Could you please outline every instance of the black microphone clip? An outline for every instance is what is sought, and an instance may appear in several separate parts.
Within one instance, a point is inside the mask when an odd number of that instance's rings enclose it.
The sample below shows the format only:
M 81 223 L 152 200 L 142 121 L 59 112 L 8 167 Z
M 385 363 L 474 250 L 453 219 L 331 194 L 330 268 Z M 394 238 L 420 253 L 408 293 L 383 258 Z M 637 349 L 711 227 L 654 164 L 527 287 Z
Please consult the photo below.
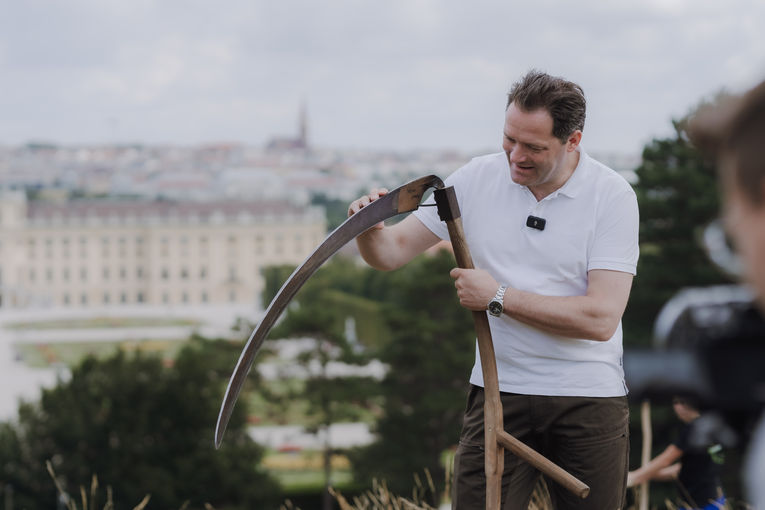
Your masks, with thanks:
M 544 230 L 546 224 L 546 220 L 542 218 L 531 215 L 529 215 L 526 221 L 526 226 L 532 228 L 536 229 L 541 231 Z

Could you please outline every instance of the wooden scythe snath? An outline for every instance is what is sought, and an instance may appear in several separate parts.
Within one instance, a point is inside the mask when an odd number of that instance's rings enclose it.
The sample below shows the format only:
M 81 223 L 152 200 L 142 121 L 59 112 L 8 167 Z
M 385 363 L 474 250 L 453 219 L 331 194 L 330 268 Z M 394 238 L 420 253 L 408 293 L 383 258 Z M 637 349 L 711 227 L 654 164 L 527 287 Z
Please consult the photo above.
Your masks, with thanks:
M 508 433 L 504 430 L 502 404 L 500 398 L 496 361 L 491 333 L 486 311 L 473 311 L 473 316 L 481 362 L 484 384 L 484 429 L 486 488 L 486 509 L 501 509 L 501 486 L 504 464 L 504 449 L 507 449 L 536 468 L 550 478 L 581 498 L 585 498 L 589 493 L 589 487 L 554 463 Z M 434 191 L 440 219 L 446 222 L 458 266 L 465 269 L 473 269 L 474 265 L 465 239 L 460 212 L 453 186 Z
M 475 268 L 465 240 L 459 209 L 453 187 L 444 188 L 443 180 L 431 174 L 412 181 L 392 191 L 371 203 L 349 218 L 329 235 L 325 241 L 295 270 L 276 295 L 244 347 L 227 387 L 218 417 L 215 434 L 215 446 L 219 448 L 235 404 L 255 357 L 267 335 L 277 319 L 300 288 L 327 259 L 345 244 L 377 223 L 396 215 L 417 209 L 424 193 L 433 187 L 440 217 L 447 225 L 458 266 L 467 269 Z M 476 311 L 473 315 L 483 371 L 485 400 L 484 408 L 486 492 L 486 509 L 499 510 L 501 503 L 501 486 L 504 464 L 504 450 L 507 449 L 571 492 L 584 499 L 589 492 L 589 487 L 537 452 L 504 431 L 502 407 L 500 399 L 496 363 L 488 318 L 485 311 Z

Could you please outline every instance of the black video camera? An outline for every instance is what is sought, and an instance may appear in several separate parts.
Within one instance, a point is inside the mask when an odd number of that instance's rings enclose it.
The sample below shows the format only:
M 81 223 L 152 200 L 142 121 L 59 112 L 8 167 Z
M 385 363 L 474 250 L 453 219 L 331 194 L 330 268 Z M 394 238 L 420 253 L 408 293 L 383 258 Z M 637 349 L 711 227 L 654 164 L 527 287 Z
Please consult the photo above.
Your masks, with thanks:
M 722 419 L 720 427 L 728 426 L 737 436 L 737 444 L 747 443 L 753 427 L 765 404 L 765 320 L 755 305 L 752 294 L 741 285 L 684 289 L 664 305 L 656 321 L 654 349 L 626 350 L 624 358 L 625 378 L 633 400 L 651 399 L 666 400 L 675 395 L 684 395 L 693 398 L 702 408 L 713 410 Z

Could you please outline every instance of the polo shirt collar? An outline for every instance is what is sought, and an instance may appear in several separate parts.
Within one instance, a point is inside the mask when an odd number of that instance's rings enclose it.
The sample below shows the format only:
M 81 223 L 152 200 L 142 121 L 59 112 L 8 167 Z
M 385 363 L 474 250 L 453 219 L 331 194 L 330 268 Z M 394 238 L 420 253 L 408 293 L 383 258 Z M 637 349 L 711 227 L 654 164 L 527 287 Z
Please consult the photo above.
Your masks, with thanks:
M 589 164 L 590 156 L 586 153 L 581 144 L 574 149 L 580 153 L 579 161 L 574 171 L 564 185 L 549 196 L 552 197 L 560 194 L 572 198 L 576 197 L 579 193 L 587 184 L 587 179 L 586 175 Z M 526 186 L 521 185 L 509 179 L 511 184 L 519 188 L 527 189 Z M 503 152 L 504 161 L 508 166 L 508 176 L 510 171 L 509 164 L 506 153 Z
M 590 157 L 585 151 L 580 144 L 576 149 L 580 155 L 578 163 L 574 171 L 564 185 L 552 194 L 558 194 L 567 196 L 571 198 L 576 197 L 581 190 L 587 185 L 587 180 L 586 175 Z

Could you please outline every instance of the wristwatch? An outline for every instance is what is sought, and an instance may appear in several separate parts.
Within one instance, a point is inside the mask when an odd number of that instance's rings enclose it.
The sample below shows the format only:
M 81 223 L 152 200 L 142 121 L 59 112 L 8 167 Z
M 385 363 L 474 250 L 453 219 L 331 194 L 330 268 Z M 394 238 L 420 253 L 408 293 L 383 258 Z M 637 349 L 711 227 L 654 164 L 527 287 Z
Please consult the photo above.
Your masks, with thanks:
M 503 300 L 504 296 L 507 286 L 503 285 L 500 285 L 494 298 L 488 303 L 487 308 L 489 314 L 496 317 L 500 317 L 503 311 Z

